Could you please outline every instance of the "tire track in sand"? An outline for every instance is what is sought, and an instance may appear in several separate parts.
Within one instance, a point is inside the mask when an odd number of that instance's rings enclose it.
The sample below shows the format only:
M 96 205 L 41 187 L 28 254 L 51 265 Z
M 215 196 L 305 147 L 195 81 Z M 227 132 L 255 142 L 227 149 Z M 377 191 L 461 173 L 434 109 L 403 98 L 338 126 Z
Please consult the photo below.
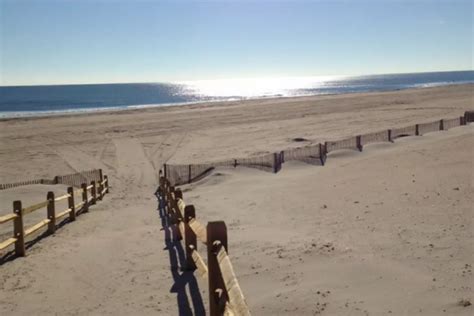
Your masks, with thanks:
M 57 147 L 57 149 L 50 148 L 54 152 L 65 161 L 67 165 L 76 172 L 87 170 L 97 169 L 101 168 L 106 172 L 109 170 L 114 170 L 115 168 L 108 164 L 103 162 L 88 154 L 74 146 L 63 146 L 65 145 Z
M 158 142 L 149 150 L 148 155 L 149 159 L 156 170 L 160 170 L 164 163 L 165 163 L 172 158 L 181 147 L 183 141 L 187 134 L 187 132 L 178 134 L 178 133 L 164 135 L 162 139 Z
M 148 194 L 154 189 L 158 182 L 158 173 L 151 162 L 148 159 L 141 143 L 136 138 L 117 138 L 113 139 L 116 150 L 116 154 L 118 166 L 117 176 L 123 186 L 123 190 L 133 191 L 135 195 L 144 194 Z

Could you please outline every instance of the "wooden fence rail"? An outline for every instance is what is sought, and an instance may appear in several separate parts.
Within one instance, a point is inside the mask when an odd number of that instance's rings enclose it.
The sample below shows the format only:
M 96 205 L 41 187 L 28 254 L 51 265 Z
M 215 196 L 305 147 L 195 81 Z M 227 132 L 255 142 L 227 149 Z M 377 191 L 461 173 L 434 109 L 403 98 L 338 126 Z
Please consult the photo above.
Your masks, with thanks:
M 223 315 L 250 315 L 250 313 L 243 294 L 233 269 L 228 253 L 227 230 L 225 223 L 223 221 L 209 222 L 205 228 L 196 218 L 196 211 L 193 205 L 186 205 L 181 190 L 174 188 L 166 178 L 162 177 L 160 180 L 160 190 L 158 191 L 165 204 L 165 211 L 172 225 L 176 225 L 179 239 L 184 240 L 185 246 L 186 265 L 184 269 L 191 270 L 197 270 L 199 274 L 204 280 L 208 282 L 209 292 L 209 314 L 212 316 Z M 207 247 L 207 265 L 198 251 L 198 240 Z
M 46 200 L 24 208 L 20 200 L 13 202 L 13 213 L 0 216 L 0 225 L 12 221 L 13 223 L 13 236 L 1 242 L 0 243 L 0 253 L 13 244 L 16 256 L 25 256 L 26 251 L 25 246 L 25 238 L 47 226 L 46 233 L 52 234 L 56 231 L 57 222 L 69 215 L 69 221 L 74 221 L 77 215 L 88 211 L 89 206 L 95 204 L 98 200 L 102 200 L 104 195 L 109 192 L 109 184 L 107 176 L 105 176 L 97 184 L 94 180 L 88 185 L 84 182 L 81 189 L 74 190 L 72 186 L 67 188 L 67 193 L 58 197 L 51 191 L 47 193 Z M 47 218 L 27 228 L 24 227 L 24 216 L 44 208 L 47 210 Z M 68 205 L 66 209 L 57 211 L 55 203 L 66 200 Z M 82 201 L 75 205 L 75 196 Z

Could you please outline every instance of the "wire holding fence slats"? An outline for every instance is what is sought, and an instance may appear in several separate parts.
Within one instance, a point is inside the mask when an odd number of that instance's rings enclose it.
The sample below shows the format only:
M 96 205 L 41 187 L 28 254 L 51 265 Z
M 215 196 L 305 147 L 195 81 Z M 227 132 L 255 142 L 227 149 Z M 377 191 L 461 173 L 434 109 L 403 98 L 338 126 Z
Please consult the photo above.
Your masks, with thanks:
M 369 133 L 361 135 L 361 144 L 364 146 L 371 143 L 386 142 L 390 142 L 390 133 L 387 129 L 383 131 Z
M 346 149 L 355 150 L 360 150 L 360 146 L 359 137 L 355 136 L 354 137 L 350 137 L 348 138 L 335 141 L 331 141 L 325 142 L 325 145 L 326 153 L 329 153 L 336 150 Z
M 462 119 L 460 118 L 454 118 L 452 119 L 445 119 L 443 120 L 443 124 L 444 130 L 448 130 L 452 128 L 460 126 L 462 122 Z
M 434 121 L 436 122 L 433 122 L 418 124 L 418 135 L 423 135 L 432 132 L 439 131 L 440 129 L 440 122 L 438 121 Z
M 278 172 L 281 168 L 280 154 L 273 153 L 271 154 L 267 154 L 262 156 L 236 159 L 230 159 L 208 163 L 198 164 L 178 165 L 180 164 L 164 164 L 164 173 L 172 185 L 180 185 L 194 182 L 204 177 L 211 171 L 217 167 L 222 167 L 235 168 L 240 166 L 257 169 L 269 172 Z
M 400 137 L 413 136 L 417 136 L 416 125 L 411 125 L 413 126 L 409 126 L 398 128 L 396 128 L 391 130 L 391 139 L 393 140 Z
M 282 162 L 295 161 L 301 161 L 309 164 L 316 165 L 324 165 L 326 158 L 325 152 L 324 148 L 322 144 L 313 145 L 304 147 L 294 148 L 288 149 L 281 152 L 281 158 Z
M 229 160 L 224 161 L 220 161 L 211 163 L 197 164 L 182 165 L 176 164 L 164 164 L 164 170 L 166 175 L 170 182 L 174 185 L 180 185 L 189 183 L 194 182 L 200 179 L 206 175 L 216 167 L 234 167 L 234 162 Z
M 55 179 L 56 184 L 63 184 L 70 185 L 76 187 L 80 187 L 82 183 L 89 183 L 92 181 L 102 181 L 102 169 L 95 169 L 93 170 L 84 171 L 66 175 L 56 176 Z
M 38 184 L 51 185 L 57 184 L 61 184 L 70 185 L 76 187 L 80 187 L 82 183 L 89 183 L 92 181 L 101 181 L 102 177 L 102 169 L 93 169 L 95 170 L 81 171 L 76 173 L 56 176 L 52 179 L 37 179 L 29 180 L 13 183 L 4 184 L 0 184 L 0 190 L 8 189 L 22 186 Z
M 190 165 L 173 165 L 165 164 L 164 167 L 164 171 L 167 176 L 170 182 L 174 185 L 180 185 L 184 184 L 189 183 L 189 179 L 190 175 L 189 174 Z
M 20 182 L 4 184 L 0 184 L 0 190 L 8 189 L 17 187 L 21 186 L 37 184 L 43 184 L 43 182 L 47 180 L 44 179 L 36 179 L 32 180 L 29 180 Z
M 253 168 L 269 172 L 275 172 L 278 162 L 276 156 L 278 154 L 271 154 L 263 155 L 263 156 L 244 158 L 238 159 L 236 160 L 237 164 L 237 166 L 242 166 L 246 167 Z

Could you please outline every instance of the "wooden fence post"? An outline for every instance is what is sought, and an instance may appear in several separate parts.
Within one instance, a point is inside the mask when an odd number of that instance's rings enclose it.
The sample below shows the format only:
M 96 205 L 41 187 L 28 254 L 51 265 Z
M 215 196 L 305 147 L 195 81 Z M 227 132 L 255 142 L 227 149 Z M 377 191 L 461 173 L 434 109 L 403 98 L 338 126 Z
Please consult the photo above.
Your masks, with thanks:
M 321 165 L 324 166 L 326 161 L 327 156 L 325 148 L 323 144 L 319 143 L 319 153 L 320 157 Z
M 470 110 L 472 111 L 465 111 L 464 116 L 464 124 L 466 125 L 467 123 L 474 122 L 474 111 Z
M 444 121 L 442 118 L 439 123 L 439 130 L 444 130 Z
M 187 205 L 184 210 L 185 238 L 186 263 L 186 270 L 195 270 L 196 266 L 192 257 L 193 249 L 197 251 L 197 243 L 196 236 L 194 232 L 189 225 L 189 221 L 196 218 L 195 209 L 193 205 Z
M 172 219 L 171 223 L 175 225 L 176 229 L 176 236 L 178 240 L 182 240 L 184 238 L 183 237 L 179 228 L 180 220 L 181 220 L 180 215 L 180 214 L 177 203 L 179 194 L 182 198 L 182 194 L 180 190 L 181 189 L 174 189 L 174 186 L 173 189 L 170 194 L 171 199 L 170 200 L 170 207 Z
M 68 186 L 67 191 L 69 195 L 68 200 L 68 208 L 71 209 L 69 216 L 70 221 L 74 221 L 76 218 L 75 208 L 74 199 L 74 189 L 73 187 L 69 187 Z
M 163 177 L 161 189 L 161 199 L 160 204 L 163 216 L 164 215 L 166 214 L 166 208 L 167 190 L 168 190 L 167 186 L 167 182 L 166 178 Z
M 419 124 L 416 124 L 415 127 L 415 134 L 416 136 L 420 136 L 419 131 Z
M 102 179 L 99 183 L 99 185 L 97 189 L 98 189 L 99 199 L 100 200 L 104 199 L 103 198 L 103 194 L 102 192 L 104 187 L 102 183 Z
M 163 177 L 163 182 L 162 191 L 161 191 L 163 203 L 163 207 L 166 207 L 166 203 L 168 187 L 166 178 Z
M 209 310 L 210 316 L 217 316 L 222 314 L 224 305 L 223 307 L 218 304 L 227 300 L 227 295 L 225 286 L 217 259 L 217 253 L 220 247 L 224 247 L 227 252 L 227 232 L 225 223 L 222 221 L 216 221 L 214 222 L 208 222 L 207 229 L 207 239 L 208 261 L 208 271 L 209 293 Z
M 25 256 L 25 250 L 24 233 L 23 218 L 22 205 L 21 201 L 14 201 L 13 204 L 13 209 L 14 213 L 18 216 L 14 219 L 14 238 L 16 238 L 17 239 L 15 243 L 15 254 L 18 256 Z
M 91 191 L 92 199 L 91 204 L 96 204 L 97 198 L 97 190 L 96 183 L 95 181 L 91 181 L 91 185 L 92 185 Z
M 167 198 L 167 210 L 168 216 L 171 216 L 171 218 L 173 213 L 172 202 L 172 194 L 174 191 L 174 186 L 170 186 L 168 187 Z
M 361 152 L 363 151 L 363 146 L 361 140 L 361 135 L 357 135 L 359 136 L 356 136 L 356 142 L 358 150 Z
M 273 155 L 273 172 L 276 173 L 280 170 L 279 154 L 275 153 Z
M 171 197 L 170 203 L 171 203 L 170 207 L 172 216 L 172 224 L 175 224 L 177 229 L 176 231 L 177 233 L 177 238 L 182 241 L 183 236 L 181 236 L 181 233 L 179 229 L 179 224 L 180 220 L 179 211 L 177 203 L 178 198 L 177 197 L 178 193 L 177 193 L 179 189 L 175 189 L 173 186 L 173 190 L 170 195 Z
M 163 165 L 164 173 L 164 178 L 167 179 L 168 179 L 167 176 L 167 164 L 165 164 Z
M 82 197 L 83 203 L 84 201 L 83 208 L 84 212 L 87 212 L 88 210 L 88 202 L 87 189 L 87 185 L 86 183 L 82 183 L 81 188 L 82 186 Z
M 177 201 L 179 199 L 183 199 L 183 195 L 181 189 L 177 188 L 179 189 L 177 189 L 174 191 L 175 195 L 175 200 Z
M 102 169 L 99 169 L 99 177 L 101 184 L 103 180 L 103 173 Z
M 464 116 L 460 116 L 460 123 L 461 127 L 462 125 L 466 125 L 465 119 Z
M 160 197 L 163 191 L 164 181 L 164 179 L 160 174 L 159 179 L 159 184 L 157 190 L 156 189 L 155 194 L 157 197 L 158 198 Z M 160 169 L 160 173 L 161 175 L 161 171 Z
M 191 164 L 189 164 L 188 169 L 188 184 L 190 184 L 192 180 L 192 173 L 191 175 L 192 168 Z
M 108 176 L 106 175 L 104 175 L 104 180 L 106 180 L 105 186 L 106 190 L 105 193 L 109 193 L 109 183 Z
M 392 135 L 392 130 L 390 129 L 389 128 L 387 132 L 388 134 L 388 140 L 389 142 L 393 142 Z
M 56 228 L 55 208 L 55 199 L 54 192 L 50 191 L 47 194 L 47 198 L 48 202 L 47 207 L 47 215 L 49 220 L 48 227 L 48 233 L 52 234 L 55 232 Z
M 165 203 L 166 213 L 169 217 L 170 211 L 170 197 L 171 187 L 168 185 L 167 185 L 165 193 Z
M 176 220 L 176 222 L 179 229 L 179 225 L 181 221 L 183 221 L 182 215 L 183 216 L 184 216 L 179 209 L 178 202 L 179 199 L 183 200 L 183 195 L 181 190 L 179 188 L 174 191 L 174 205 Z M 181 232 L 178 228 L 178 236 L 179 240 L 181 240 L 185 237 L 183 236 L 182 236 Z

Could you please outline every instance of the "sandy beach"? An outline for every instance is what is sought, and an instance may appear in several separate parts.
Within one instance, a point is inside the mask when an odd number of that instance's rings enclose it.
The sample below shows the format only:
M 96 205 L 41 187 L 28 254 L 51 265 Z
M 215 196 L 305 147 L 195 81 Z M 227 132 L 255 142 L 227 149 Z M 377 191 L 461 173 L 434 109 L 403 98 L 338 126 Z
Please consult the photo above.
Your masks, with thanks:
M 158 184 L 158 171 L 164 163 L 196 163 L 236 157 L 247 157 L 364 133 L 459 116 L 467 110 L 474 110 L 473 84 L 386 92 L 241 101 L 40 118 L 0 120 L 0 184 L 100 168 L 110 177 L 111 194 L 75 222 L 64 226 L 52 237 L 42 239 L 27 251 L 27 256 L 0 265 L 0 315 L 187 315 L 198 309 L 196 301 L 202 300 L 202 306 L 207 307 L 206 283 L 191 274 L 180 275 L 170 258 L 153 194 Z M 284 164 L 282 171 L 276 174 L 245 168 L 215 170 L 210 177 L 182 188 L 186 202 L 195 205 L 200 222 L 224 219 L 229 231 L 229 252 L 252 315 L 471 315 L 474 308 L 461 306 L 460 300 L 474 301 L 472 266 L 474 262 L 473 228 L 474 210 L 474 128 L 472 124 L 447 131 L 400 139 L 393 144 L 368 145 L 362 153 L 345 151 L 330 153 L 325 167 L 293 162 Z M 35 185 L 0 191 L 0 215 L 11 212 L 11 201 L 21 198 L 25 203 L 43 200 L 48 190 L 64 190 L 60 187 Z M 0 235 L 4 236 L 10 227 L 1 226 Z M 299 137 L 307 141 L 294 142 Z

